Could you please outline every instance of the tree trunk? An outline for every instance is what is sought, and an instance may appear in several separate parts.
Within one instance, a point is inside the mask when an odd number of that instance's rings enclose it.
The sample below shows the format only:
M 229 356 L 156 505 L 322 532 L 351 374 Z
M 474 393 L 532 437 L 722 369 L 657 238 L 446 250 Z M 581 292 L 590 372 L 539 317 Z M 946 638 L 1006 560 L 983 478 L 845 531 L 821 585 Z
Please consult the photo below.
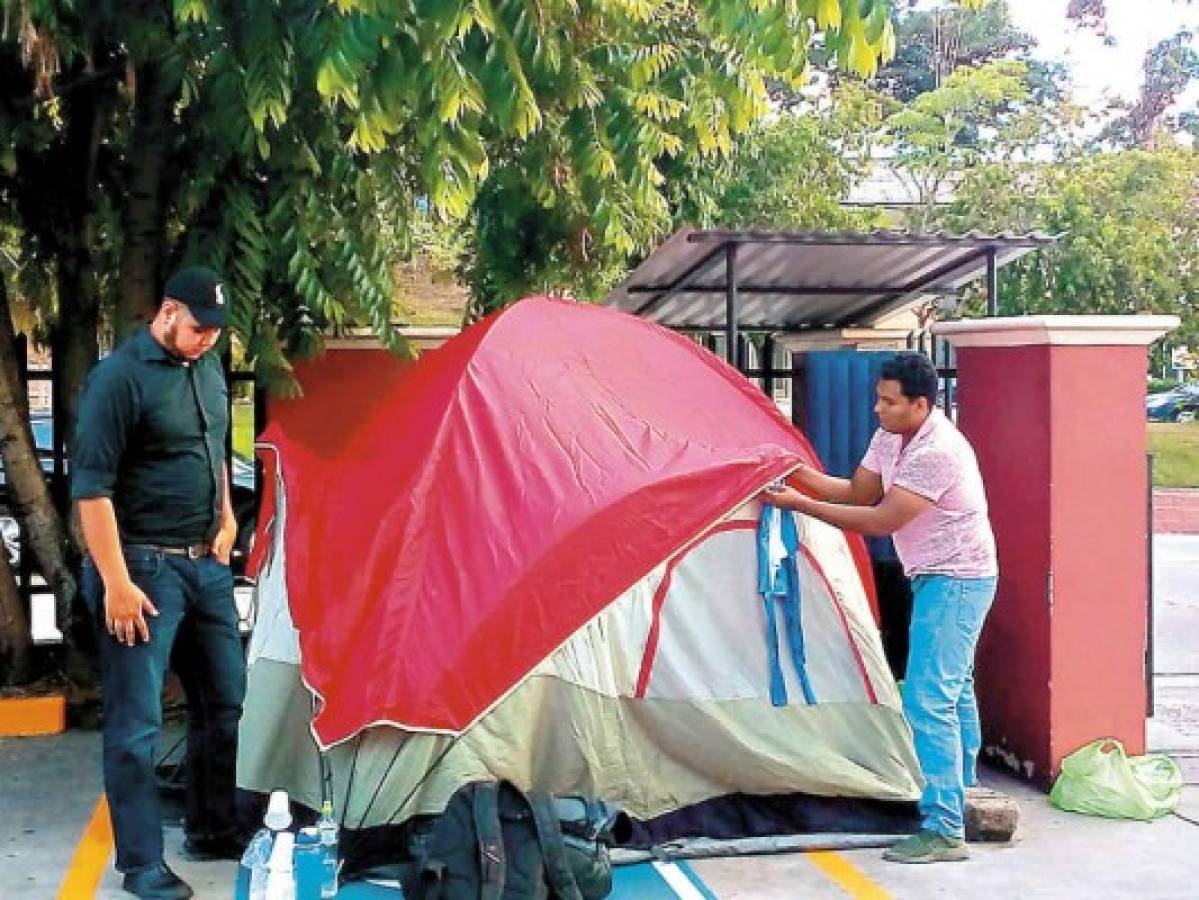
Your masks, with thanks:
M 97 288 L 93 278 L 74 273 L 63 273 L 65 260 L 60 260 L 59 292 L 74 287 L 78 300 L 70 305 L 60 304 L 59 318 L 54 328 L 52 339 L 55 418 L 69 461 L 80 399 L 83 384 L 98 355 L 99 301 Z M 57 498 L 65 515 L 69 500 L 64 494 Z
M 118 339 L 152 317 L 158 305 L 162 282 L 161 268 L 164 253 L 166 211 L 164 178 L 171 147 L 172 128 L 171 111 L 176 91 L 174 81 L 163 73 L 161 63 L 153 61 L 136 64 L 134 83 L 133 119 L 126 170 L 128 189 L 123 218 L 124 230 L 116 324 Z
M 72 606 L 77 590 L 77 581 L 71 564 L 73 556 L 70 539 L 55 505 L 38 459 L 26 409 L 26 403 L 14 348 L 15 341 L 7 293 L 0 281 L 0 454 L 3 458 L 10 508 L 23 526 L 27 542 L 26 553 L 31 549 L 39 562 L 43 576 L 55 595 L 58 621 L 64 626 L 70 623 Z
M 78 226 L 61 244 L 58 256 L 58 314 L 52 341 L 55 388 L 55 420 L 65 445 L 72 441 L 82 384 L 98 355 L 100 296 L 94 261 L 96 243 L 95 214 L 97 193 L 97 160 L 103 122 L 108 110 L 106 96 L 100 85 L 93 84 L 68 93 L 63 99 L 64 117 L 67 123 L 65 149 L 64 195 L 69 219 Z
M 68 93 L 62 100 L 67 127 L 64 151 L 64 199 L 69 220 L 79 224 L 61 243 L 58 256 L 57 279 L 58 315 L 52 332 L 54 416 L 57 440 L 69 461 L 82 385 L 97 358 L 100 317 L 100 291 L 95 271 L 97 172 L 97 159 L 104 120 L 112 100 L 99 84 L 92 84 Z M 71 512 L 67 478 L 57 480 L 52 495 L 69 531 L 68 562 L 73 571 L 84 542 L 76 519 Z M 61 623 L 69 645 L 73 647 L 75 631 L 72 621 Z
M 32 641 L 24 600 L 21 596 L 5 550 L 0 546 L 0 686 L 26 684 L 32 679 Z

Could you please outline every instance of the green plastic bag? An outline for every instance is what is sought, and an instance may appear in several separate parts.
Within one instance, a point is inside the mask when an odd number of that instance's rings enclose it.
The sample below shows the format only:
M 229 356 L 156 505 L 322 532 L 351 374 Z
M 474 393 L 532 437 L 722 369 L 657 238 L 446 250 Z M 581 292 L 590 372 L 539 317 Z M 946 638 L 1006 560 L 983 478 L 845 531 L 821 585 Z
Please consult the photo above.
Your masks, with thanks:
M 1170 813 L 1179 805 L 1183 781 L 1181 771 L 1174 761 L 1164 755 L 1156 754 L 1128 758 L 1122 744 L 1114 739 L 1100 739 L 1081 748 L 1063 759 L 1060 774 L 1050 793 L 1050 803 L 1063 810 L 1114 818 L 1150 820 Z

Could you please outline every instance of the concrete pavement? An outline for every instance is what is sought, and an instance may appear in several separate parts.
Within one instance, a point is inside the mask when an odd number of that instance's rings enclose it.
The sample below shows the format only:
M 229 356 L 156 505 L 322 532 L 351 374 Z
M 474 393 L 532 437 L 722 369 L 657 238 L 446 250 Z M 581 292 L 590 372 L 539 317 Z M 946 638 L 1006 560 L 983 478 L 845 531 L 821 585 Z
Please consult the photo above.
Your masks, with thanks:
M 1145 900 L 1179 900 L 1196 896 L 1195 879 L 1199 874 L 1199 786 L 1187 787 L 1180 813 L 1195 823 L 1173 816 L 1151 823 L 1112 821 L 1060 812 L 1050 807 L 1044 795 L 1003 774 L 984 772 L 984 782 L 1021 800 L 1021 828 L 1014 843 L 1004 846 L 974 845 L 969 862 L 932 866 L 904 866 L 883 862 L 879 850 L 842 851 L 836 854 L 803 854 L 694 861 L 693 866 L 717 897 L 733 900 L 792 900 L 796 898 L 952 898 L 998 896 L 1028 898 L 1141 898 Z M 97 734 L 76 731 L 63 737 L 0 742 L 5 808 L 14 812 L 0 818 L 0 847 L 5 863 L 0 872 L 0 896 L 8 900 L 48 900 L 56 897 L 99 793 Z M 195 864 L 180 858 L 181 828 L 171 824 L 166 830 L 169 862 L 194 887 L 200 900 L 228 900 L 236 868 L 232 862 Z M 93 896 L 110 900 L 124 899 L 117 874 L 106 864 L 96 894 L 68 893 L 70 900 Z
M 1155 604 L 1156 714 L 1149 724 L 1150 747 L 1170 751 L 1182 764 L 1190 782 L 1178 814 L 1150 824 L 1104 820 L 1060 812 L 1049 806 L 1045 796 L 999 773 L 984 773 L 986 784 L 1017 796 L 1022 804 L 1022 827 L 1011 846 L 975 846 L 970 862 L 927 867 L 907 867 L 883 862 L 877 850 L 697 861 L 693 866 L 717 896 L 734 900 L 837 897 L 954 898 L 994 895 L 1027 898 L 1138 898 L 1172 900 L 1199 896 L 1199 663 L 1199 534 L 1155 537 Z M 50 898 L 125 897 L 102 845 L 85 840 L 100 791 L 98 734 L 88 731 L 73 731 L 54 738 L 0 740 L 0 900 L 46 900 Z M 234 863 L 194 864 L 180 858 L 181 830 L 173 824 L 167 830 L 168 860 L 204 900 L 230 897 Z M 76 880 L 65 894 L 59 891 L 75 861 L 91 852 L 95 866 L 90 890 Z
M 928 866 L 906 866 L 885 862 L 877 850 L 843 851 L 839 854 L 864 878 L 842 883 L 814 863 L 809 854 L 703 861 L 692 864 L 721 900 L 793 900 L 799 898 L 891 897 L 914 900 L 1001 897 L 1044 900 L 1113 900 L 1136 897 L 1145 900 L 1182 900 L 1197 897 L 1199 826 L 1173 816 L 1151 823 L 1113 821 L 1060 812 L 1049 805 L 1044 795 L 1005 775 L 983 772 L 984 784 L 1016 796 L 1021 804 L 1021 827 L 1011 845 L 971 845 L 972 858 L 966 862 Z M 1187 787 L 1180 813 L 1199 822 L 1199 787 Z
M 1148 745 L 1151 750 L 1168 753 L 1179 762 L 1188 783 L 1199 784 L 1199 535 L 1157 535 L 1154 539 L 1154 716 L 1148 722 Z

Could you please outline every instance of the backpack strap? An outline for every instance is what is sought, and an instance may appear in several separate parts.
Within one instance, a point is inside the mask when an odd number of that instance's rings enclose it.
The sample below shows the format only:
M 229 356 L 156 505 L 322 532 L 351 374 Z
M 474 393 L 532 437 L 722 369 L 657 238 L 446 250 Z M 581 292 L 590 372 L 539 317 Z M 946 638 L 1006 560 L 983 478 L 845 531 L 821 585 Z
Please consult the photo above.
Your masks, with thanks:
M 493 781 L 474 785 L 473 812 L 481 877 L 479 900 L 501 900 L 505 885 L 506 859 L 498 806 L 498 787 Z
M 410 891 L 417 900 L 440 900 L 443 891 L 446 868 L 444 862 L 436 860 L 426 862 L 418 873 L 414 886 L 410 888 L 405 884 L 404 891 Z
M 533 818 L 541 848 L 547 882 L 557 900 L 583 900 L 578 885 L 566 859 L 562 835 L 552 798 L 544 791 L 532 791 L 526 796 Z

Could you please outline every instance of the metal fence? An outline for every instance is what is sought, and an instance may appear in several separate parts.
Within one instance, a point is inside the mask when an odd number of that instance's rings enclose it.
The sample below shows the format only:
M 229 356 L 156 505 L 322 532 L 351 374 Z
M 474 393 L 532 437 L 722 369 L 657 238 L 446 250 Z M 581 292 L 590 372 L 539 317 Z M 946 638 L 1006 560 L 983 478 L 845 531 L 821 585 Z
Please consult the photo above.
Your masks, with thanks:
M 796 388 L 800 378 L 796 355 L 768 334 L 740 334 L 738 338 L 739 347 L 737 357 L 741 362 L 741 372 L 764 392 L 798 426 L 802 421 Z M 906 338 L 907 349 L 925 353 L 936 365 L 939 377 L 939 401 L 946 414 L 955 422 L 957 417 L 957 373 L 955 352 L 949 342 L 926 331 L 914 331 Z M 691 339 L 721 358 L 728 358 L 725 350 L 726 336 L 721 332 L 688 333 Z
M 957 418 L 957 379 L 956 358 L 954 349 L 950 342 L 927 331 L 911 333 L 908 338 L 908 348 L 923 353 L 929 357 L 937 368 L 939 379 L 939 401 L 946 415 L 955 422 Z

